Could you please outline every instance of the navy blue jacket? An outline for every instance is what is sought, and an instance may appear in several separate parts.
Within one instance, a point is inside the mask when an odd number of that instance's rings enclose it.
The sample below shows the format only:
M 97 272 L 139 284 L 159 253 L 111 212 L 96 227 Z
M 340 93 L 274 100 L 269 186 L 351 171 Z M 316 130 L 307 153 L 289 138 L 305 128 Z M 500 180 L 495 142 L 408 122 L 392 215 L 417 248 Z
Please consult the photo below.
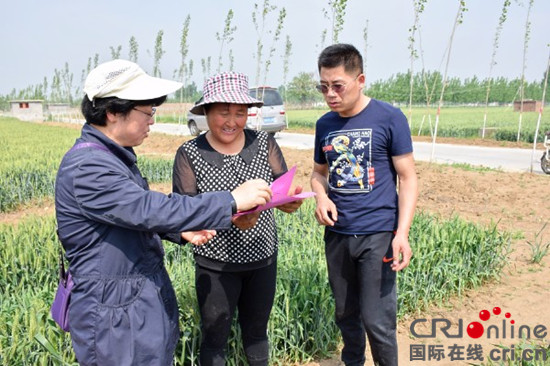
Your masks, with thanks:
M 62 160 L 56 179 L 55 202 L 59 238 L 63 244 L 75 283 L 72 294 L 69 312 L 71 337 L 76 356 L 81 365 L 170 365 L 179 335 L 177 305 L 173 288 L 164 267 L 161 237 L 176 239 L 182 231 L 205 229 L 228 229 L 231 225 L 231 194 L 227 192 L 215 192 L 192 197 L 150 191 L 136 164 L 136 156 L 132 148 L 121 147 L 94 127 L 85 124 L 76 143 L 91 142 L 105 146 L 108 152 L 91 146 L 69 152 Z

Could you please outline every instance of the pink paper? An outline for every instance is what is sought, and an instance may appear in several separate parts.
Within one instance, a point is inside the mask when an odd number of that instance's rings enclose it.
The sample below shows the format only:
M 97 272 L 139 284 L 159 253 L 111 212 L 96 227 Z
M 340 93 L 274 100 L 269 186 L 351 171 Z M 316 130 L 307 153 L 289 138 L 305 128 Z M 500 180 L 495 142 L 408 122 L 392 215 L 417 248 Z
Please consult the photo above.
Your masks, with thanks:
M 287 196 L 292 183 L 296 170 L 296 166 L 293 167 L 273 182 L 270 187 L 273 193 L 271 201 L 264 205 L 259 206 L 254 209 L 237 213 L 232 217 L 237 217 L 242 215 L 265 210 L 272 208 L 291 202 L 315 196 L 315 192 L 303 192 L 297 195 Z

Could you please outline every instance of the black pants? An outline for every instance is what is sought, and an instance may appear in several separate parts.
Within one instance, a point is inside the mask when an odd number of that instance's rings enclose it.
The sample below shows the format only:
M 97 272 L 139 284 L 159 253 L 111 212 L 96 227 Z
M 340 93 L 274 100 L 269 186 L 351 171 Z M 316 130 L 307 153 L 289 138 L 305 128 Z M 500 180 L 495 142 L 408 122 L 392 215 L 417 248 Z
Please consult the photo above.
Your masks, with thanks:
M 389 366 L 397 366 L 396 315 L 396 291 L 395 287 L 396 275 L 391 269 L 391 262 L 384 262 L 382 257 L 392 258 L 392 252 L 391 243 L 394 236 L 392 232 L 385 232 L 368 235 L 344 235 L 325 230 L 325 252 L 327 261 L 329 280 L 335 300 L 336 313 L 335 318 L 342 335 L 344 343 L 344 347 L 342 351 L 342 360 L 346 366 L 361 366 L 365 364 L 366 333 L 368 337 L 373 359 L 376 365 Z
M 253 270 L 241 272 L 218 272 L 196 265 L 196 290 L 200 309 L 202 340 L 200 350 L 200 366 L 214 366 L 225 365 L 225 351 L 231 328 L 232 320 L 236 309 L 238 309 L 238 320 L 241 330 L 244 350 L 250 366 L 268 366 L 269 352 L 269 347 L 267 335 L 267 325 L 274 299 L 277 267 L 276 261 L 268 266 Z

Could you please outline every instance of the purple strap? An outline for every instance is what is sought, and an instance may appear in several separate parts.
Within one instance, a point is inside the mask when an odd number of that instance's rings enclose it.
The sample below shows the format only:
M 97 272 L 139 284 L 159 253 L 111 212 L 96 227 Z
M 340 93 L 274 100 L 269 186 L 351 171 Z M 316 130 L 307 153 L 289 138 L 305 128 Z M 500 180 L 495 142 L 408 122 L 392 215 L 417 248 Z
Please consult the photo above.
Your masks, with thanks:
M 63 255 L 60 248 L 59 265 L 59 282 L 55 297 L 50 309 L 51 316 L 54 320 L 64 331 L 70 332 L 69 315 L 69 308 L 71 292 L 74 285 L 72 277 L 69 271 L 65 271 Z M 83 148 L 92 148 L 105 151 L 110 152 L 105 146 L 92 142 L 83 142 L 75 145 L 67 152 L 67 154 Z
M 108 152 L 111 152 L 105 146 L 92 142 L 81 142 L 83 143 L 79 143 L 73 146 L 68 152 L 69 153 L 80 149 L 89 147 Z

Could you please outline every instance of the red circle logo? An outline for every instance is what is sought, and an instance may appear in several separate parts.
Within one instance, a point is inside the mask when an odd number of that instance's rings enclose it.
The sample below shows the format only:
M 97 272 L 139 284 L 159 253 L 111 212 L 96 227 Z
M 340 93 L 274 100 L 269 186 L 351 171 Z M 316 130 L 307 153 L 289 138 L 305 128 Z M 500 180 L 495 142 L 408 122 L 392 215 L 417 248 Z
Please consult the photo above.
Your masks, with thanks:
M 468 335 L 472 338 L 479 338 L 483 335 L 484 331 L 484 328 L 482 324 L 478 322 L 471 322 L 467 327 L 467 331 Z

